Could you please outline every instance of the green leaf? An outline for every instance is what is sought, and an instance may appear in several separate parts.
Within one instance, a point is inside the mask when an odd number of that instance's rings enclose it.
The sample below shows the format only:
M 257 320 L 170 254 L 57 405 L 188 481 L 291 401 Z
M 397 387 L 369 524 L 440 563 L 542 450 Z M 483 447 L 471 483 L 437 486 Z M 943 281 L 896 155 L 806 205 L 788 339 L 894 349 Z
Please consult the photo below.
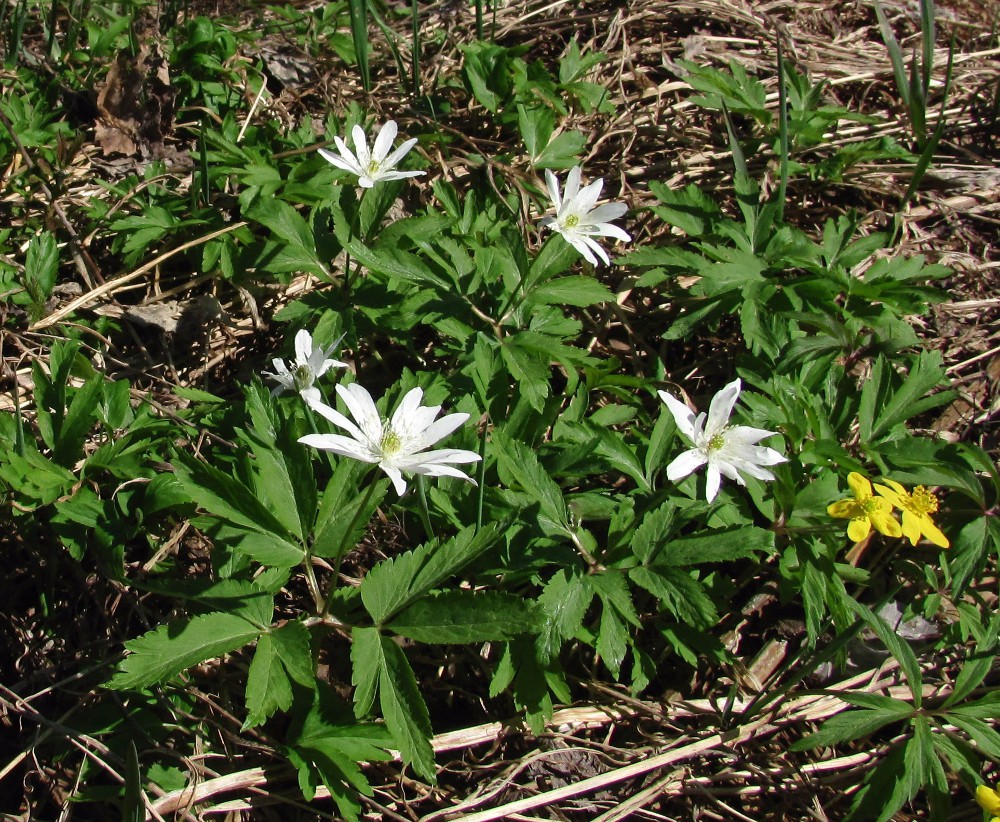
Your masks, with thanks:
M 33 302 L 42 304 L 49 297 L 55 284 L 58 270 L 58 245 L 55 237 L 51 232 L 43 231 L 31 239 L 26 253 L 24 266 L 25 286 Z
M 665 609 L 677 619 L 687 625 L 703 628 L 711 627 L 718 622 L 718 613 L 712 601 L 701 582 L 694 578 L 687 572 L 679 568 L 652 565 L 632 567 L 628 572 L 629 579 L 635 584 L 657 597 Z
M 325 558 L 336 557 L 353 549 L 366 531 L 372 517 L 384 498 L 390 483 L 388 479 L 369 479 L 374 485 L 370 493 L 357 493 L 352 483 L 338 483 L 352 473 L 354 466 L 343 460 L 324 492 L 323 499 L 317 521 L 317 535 L 313 544 L 313 555 Z M 342 475 L 340 466 L 346 466 Z
M 547 583 L 539 599 L 539 604 L 544 608 L 547 618 L 538 641 L 542 661 L 547 662 L 555 657 L 558 653 L 563 641 L 573 638 L 581 629 L 588 608 L 594 597 L 594 592 L 588 581 L 587 576 L 560 570 Z
M 904 721 L 913 715 L 913 707 L 906 703 L 901 703 L 894 709 L 867 710 L 869 709 L 847 711 L 836 715 L 826 720 L 818 731 L 791 744 L 791 750 L 798 751 L 830 746 L 846 742 L 862 740 L 887 725 Z
M 61 465 L 72 466 L 82 454 L 84 441 L 97 419 L 97 407 L 101 397 L 104 378 L 100 375 L 94 375 L 80 388 L 76 390 L 58 429 L 53 456 L 55 461 Z
M 774 552 L 774 532 L 754 526 L 743 526 L 731 529 L 711 531 L 707 536 L 683 538 L 669 542 L 657 554 L 657 565 L 687 566 L 713 562 L 719 562 L 751 557 L 757 552 Z
M 548 473 L 541 465 L 534 451 L 523 443 L 508 436 L 502 432 L 494 433 L 493 442 L 502 481 L 508 485 L 517 485 L 530 497 L 539 503 L 540 509 L 539 519 L 547 531 L 570 533 L 570 527 L 567 509 L 561 490 Z
M 436 783 L 436 771 L 433 751 L 430 742 L 433 733 L 426 704 L 422 697 L 414 674 L 401 649 L 389 637 L 380 637 L 382 653 L 382 667 L 379 679 L 379 691 L 381 711 L 394 741 L 405 762 L 411 765 L 416 773 L 431 784 Z
M 579 155 L 587 145 L 587 137 L 582 133 L 575 130 L 568 130 L 560 133 L 550 140 L 541 152 L 533 157 L 534 166 L 539 169 L 550 168 L 569 168 L 577 164 Z
M 641 523 L 632 536 L 630 545 L 635 556 L 641 563 L 648 564 L 657 556 L 674 530 L 674 519 L 676 512 L 676 506 L 670 501 L 648 512 L 644 515 Z
M 431 542 L 393 558 L 383 561 L 370 570 L 361 583 L 361 597 L 367 611 L 376 623 L 383 623 L 463 568 L 493 545 L 499 537 L 502 529 L 493 524 L 477 531 L 471 525 L 443 543 Z
M 299 619 L 288 622 L 270 634 L 275 650 L 285 669 L 294 681 L 306 687 L 312 687 L 315 682 L 315 668 L 313 659 L 309 629 Z
M 265 633 L 259 637 L 256 650 L 247 675 L 246 698 L 247 717 L 243 725 L 243 730 L 260 725 L 277 711 L 286 711 L 292 706 L 293 693 L 290 681 L 279 659 L 272 636 Z
M 258 498 L 251 489 L 214 467 L 183 453 L 177 453 L 174 465 L 177 479 L 196 503 L 205 510 L 220 518 L 254 531 L 268 532 L 284 539 L 289 533 L 282 524 Z
M 625 625 L 614 609 L 605 604 L 601 617 L 596 649 L 604 663 L 617 680 L 620 674 L 621 666 L 627 652 L 629 637 Z
M 895 626 L 891 626 L 884 620 L 865 606 L 848 597 L 845 604 L 872 629 L 900 665 L 905 675 L 905 681 L 912 694 L 914 708 L 919 709 L 922 702 L 922 673 L 917 658 L 907 642 L 896 633 Z
M 225 613 L 210 613 L 183 620 L 173 621 L 126 643 L 126 648 L 130 653 L 125 657 L 108 686 L 113 689 L 141 689 L 169 679 L 192 666 L 233 651 L 257 639 L 263 630 L 241 617 Z
M 615 297 L 612 291 L 605 285 L 592 277 L 582 276 L 569 276 L 543 282 L 526 295 L 525 302 L 529 304 L 548 304 L 562 306 L 586 307 L 596 304 L 614 301 Z
M 122 822 L 142 822 L 146 819 L 145 806 L 142 795 L 142 780 L 139 765 L 138 755 L 134 739 L 129 739 L 126 755 L 124 795 L 122 805 Z
M 351 659 L 352 665 L 352 683 L 354 687 L 354 706 L 355 716 L 359 719 L 371 713 L 378 692 L 379 676 L 382 665 L 382 648 L 378 629 L 354 627 L 352 631 Z
M 415 602 L 385 626 L 399 635 L 424 643 L 456 644 L 513 639 L 520 634 L 538 631 L 539 625 L 538 613 L 535 604 L 515 595 L 498 592 L 476 592 L 461 590 L 453 590 L 429 596 Z
M 261 564 L 279 568 L 290 568 L 298 565 L 304 560 L 305 553 L 303 548 L 275 534 L 250 531 L 232 544 L 233 549 L 245 554 Z
M 696 185 L 690 184 L 684 188 L 676 191 L 669 188 L 663 183 L 652 179 L 649 183 L 650 189 L 663 205 L 653 207 L 653 211 L 666 223 L 679 228 L 692 237 L 699 237 L 711 231 L 713 224 L 722 216 L 718 205 Z

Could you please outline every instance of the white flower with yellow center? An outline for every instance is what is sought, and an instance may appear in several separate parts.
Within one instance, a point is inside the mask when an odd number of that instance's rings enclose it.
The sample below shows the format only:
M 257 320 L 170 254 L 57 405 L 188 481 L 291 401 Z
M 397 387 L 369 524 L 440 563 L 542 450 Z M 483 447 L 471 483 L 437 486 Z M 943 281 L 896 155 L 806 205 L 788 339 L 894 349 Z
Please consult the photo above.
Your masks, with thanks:
M 290 370 L 279 357 L 272 360 L 275 372 L 261 372 L 279 384 L 272 390 L 272 395 L 277 395 L 286 390 L 296 391 L 308 403 L 320 401 L 322 397 L 314 382 L 331 368 L 347 367 L 347 363 L 330 358 L 330 354 L 337 348 L 342 337 L 324 350 L 322 346 L 314 347 L 311 335 L 307 330 L 302 329 L 297 332 L 294 342 L 296 357 Z
M 364 131 L 359 125 L 355 125 L 352 130 L 354 153 L 349 149 L 343 139 L 337 136 L 333 140 L 339 152 L 333 152 L 322 148 L 318 151 L 326 160 L 335 166 L 358 176 L 358 185 L 363 188 L 373 188 L 377 182 L 413 177 L 425 174 L 425 171 L 399 171 L 394 169 L 417 142 L 416 138 L 406 140 L 394 151 L 389 153 L 398 131 L 395 121 L 389 120 L 381 127 L 370 152 Z
M 298 439 L 303 444 L 376 465 L 389 476 L 398 494 L 402 495 L 406 490 L 405 474 L 454 477 L 475 483 L 473 479 L 452 465 L 481 461 L 480 454 L 460 449 L 445 449 L 425 450 L 461 426 L 470 416 L 466 413 L 453 413 L 436 420 L 442 406 L 421 407 L 422 389 L 413 388 L 403 397 L 389 421 L 383 421 L 369 392 L 355 382 L 349 386 L 337 385 L 336 389 L 354 421 L 321 402 L 312 403 L 311 407 L 335 425 L 345 430 L 350 436 L 335 434 L 311 434 Z
M 774 475 L 764 467 L 786 462 L 786 458 L 771 448 L 756 445 L 760 440 L 777 433 L 747 426 L 730 426 L 729 420 L 741 389 L 741 381 L 736 379 L 719 391 L 711 401 L 708 414 L 696 413 L 666 391 L 657 392 L 672 414 L 680 432 L 694 447 L 675 458 L 666 468 L 668 480 L 677 482 L 707 463 L 706 500 L 712 502 L 718 492 L 723 475 L 745 487 L 744 474 L 762 480 L 775 480 Z
M 587 261 L 596 266 L 599 258 L 606 264 L 610 264 L 610 257 L 593 236 L 606 236 L 627 242 L 631 240 L 630 235 L 608 221 L 624 216 L 628 207 L 623 203 L 616 202 L 595 206 L 603 188 L 603 178 L 598 179 L 581 189 L 581 170 L 577 165 L 570 170 L 567 178 L 565 192 L 561 194 L 558 180 L 550 170 L 545 171 L 547 188 L 555 211 L 555 216 L 541 218 L 539 225 L 556 231 L 571 245 L 579 251 Z

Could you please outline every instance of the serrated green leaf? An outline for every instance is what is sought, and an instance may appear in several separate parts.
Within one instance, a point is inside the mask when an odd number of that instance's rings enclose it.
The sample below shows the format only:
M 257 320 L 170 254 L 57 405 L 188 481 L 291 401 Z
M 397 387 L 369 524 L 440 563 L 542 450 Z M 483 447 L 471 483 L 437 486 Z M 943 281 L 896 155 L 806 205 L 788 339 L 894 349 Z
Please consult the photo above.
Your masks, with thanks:
M 585 307 L 615 300 L 615 296 L 607 286 L 592 277 L 582 276 L 570 276 L 547 281 L 533 289 L 525 298 L 527 304 L 550 304 L 560 306 L 570 306 Z
M 354 706 L 355 716 L 359 719 L 371 713 L 378 692 L 379 676 L 382 665 L 382 649 L 379 632 L 376 628 L 365 628 L 353 627 L 352 632 L 351 661 L 352 665 L 352 683 L 354 687 Z
M 911 692 L 915 709 L 919 709 L 922 703 L 922 673 L 917 659 L 912 649 L 896 632 L 894 627 L 863 605 L 852 599 L 848 598 L 845 604 L 872 629 L 900 665 L 905 675 L 905 681 Z
M 582 627 L 584 617 L 595 594 L 588 582 L 588 577 L 560 570 L 547 583 L 539 599 L 539 603 L 545 611 L 547 619 L 538 640 L 542 660 L 547 662 L 557 655 L 563 641 L 574 637 Z
M 309 629 L 299 619 L 288 622 L 270 634 L 276 652 L 288 674 L 296 682 L 306 687 L 312 687 L 315 682 L 315 668 L 313 660 Z
M 501 529 L 494 524 L 481 528 L 478 532 L 471 525 L 443 543 L 431 542 L 378 564 L 369 571 L 361 585 L 361 597 L 367 611 L 375 622 L 381 624 L 456 573 L 492 546 L 500 536 Z
M 537 631 L 539 627 L 538 613 L 535 604 L 514 595 L 498 592 L 480 592 L 454 590 L 428 596 L 415 602 L 395 617 L 386 627 L 399 635 L 424 643 L 457 644 L 490 641 L 509 640 L 521 634 Z
M 289 535 L 281 523 L 256 496 L 253 491 L 235 479 L 212 466 L 182 453 L 175 458 L 175 475 L 195 503 L 208 512 L 220 518 L 254 531 L 267 532 L 285 538 Z
M 667 611 L 684 624 L 704 628 L 714 625 L 718 620 L 718 613 L 711 599 L 706 592 L 703 585 L 683 570 L 675 567 L 651 565 L 634 567 L 628 571 L 629 579 L 640 587 L 656 596 Z
M 569 532 L 570 528 L 566 504 L 560 489 L 540 463 L 534 451 L 525 444 L 502 433 L 496 433 L 493 438 L 494 450 L 497 456 L 499 469 L 511 479 L 510 484 L 516 484 L 530 497 L 540 504 L 540 518 L 551 530 Z
M 280 568 L 290 568 L 298 565 L 303 561 L 305 554 L 303 548 L 273 533 L 262 533 L 250 531 L 232 545 L 234 549 L 249 556 L 254 560 L 264 565 Z
M 430 742 L 433 733 L 426 704 L 422 697 L 414 674 L 401 649 L 389 637 L 380 637 L 382 653 L 382 666 L 379 678 L 380 707 L 393 740 L 404 761 L 413 767 L 416 773 L 431 784 L 436 783 L 436 771 L 433 751 Z
M 818 731 L 794 742 L 790 750 L 799 751 L 828 746 L 862 739 L 890 724 L 899 722 L 912 715 L 912 707 L 908 705 L 905 714 L 899 711 L 873 710 L 865 709 L 848 711 L 836 715 L 826 720 Z
M 102 394 L 103 376 L 96 375 L 75 391 L 64 416 L 58 426 L 53 457 L 59 465 L 72 466 L 81 456 L 85 438 L 97 420 L 97 406 Z
M 533 162 L 536 168 L 542 169 L 547 168 L 569 168 L 577 164 L 579 155 L 588 142 L 586 136 L 579 131 L 567 130 L 558 134 L 548 142 L 540 154 L 533 157 Z
M 624 574 L 617 570 L 606 570 L 589 576 L 589 584 L 602 601 L 606 607 L 611 606 L 626 620 L 634 626 L 639 627 L 640 622 L 633 603 L 631 593 Z
M 122 822 L 143 822 L 146 818 L 145 806 L 142 795 L 142 780 L 136 746 L 134 740 L 129 740 L 126 755 L 124 794 L 122 805 Z
M 189 667 L 233 651 L 258 638 L 262 631 L 242 617 L 224 613 L 210 613 L 183 620 L 174 621 L 126 643 L 126 649 L 130 652 L 121 663 L 119 669 L 107 686 L 113 689 L 142 689 L 171 678 Z
M 244 730 L 260 725 L 277 711 L 286 711 L 291 707 L 293 698 L 291 683 L 279 659 L 272 636 L 266 633 L 261 635 L 247 674 L 246 697 L 247 717 L 243 726 Z
M 641 523 L 632 536 L 630 545 L 634 554 L 639 561 L 645 564 L 653 561 L 667 541 L 673 531 L 676 506 L 669 501 L 644 515 Z
M 993 726 L 984 721 L 977 718 L 948 713 L 945 718 L 949 722 L 966 733 L 970 739 L 982 753 L 993 759 L 1000 759 L 1000 735 Z
M 731 529 L 711 531 L 707 536 L 681 538 L 667 543 L 657 555 L 657 565 L 687 566 L 713 562 L 720 562 L 752 557 L 758 552 L 770 553 L 774 551 L 774 532 L 754 526 L 744 526 Z
M 605 603 L 602 611 L 596 649 L 604 663 L 616 680 L 619 678 L 621 666 L 628 649 L 629 637 L 624 623 L 617 614 L 616 610 Z

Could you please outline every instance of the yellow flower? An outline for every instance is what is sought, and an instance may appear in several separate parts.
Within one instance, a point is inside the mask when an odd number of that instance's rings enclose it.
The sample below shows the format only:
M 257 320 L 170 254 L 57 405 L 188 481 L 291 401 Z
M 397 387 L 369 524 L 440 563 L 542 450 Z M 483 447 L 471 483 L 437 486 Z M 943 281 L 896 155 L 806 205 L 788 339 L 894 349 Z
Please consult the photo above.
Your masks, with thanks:
M 991 822 L 996 822 L 1000 821 L 1000 794 L 994 790 L 985 785 L 979 785 L 976 791 L 976 801 L 983 809 L 992 815 Z
M 950 545 L 949 539 L 935 526 L 930 514 L 938 510 L 938 499 L 922 486 L 916 486 L 911 494 L 900 484 L 892 480 L 883 480 L 890 488 L 875 483 L 875 490 L 902 512 L 902 533 L 915 546 L 923 535 L 933 543 L 947 549 Z
M 850 519 L 847 529 L 848 537 L 855 542 L 859 542 L 867 537 L 873 527 L 881 533 L 895 538 L 903 534 L 899 523 L 892 515 L 892 506 L 888 499 L 873 495 L 872 486 L 868 479 L 856 472 L 851 472 L 848 476 L 848 483 L 854 494 L 854 498 L 846 498 L 830 504 L 827 509 L 829 516 Z

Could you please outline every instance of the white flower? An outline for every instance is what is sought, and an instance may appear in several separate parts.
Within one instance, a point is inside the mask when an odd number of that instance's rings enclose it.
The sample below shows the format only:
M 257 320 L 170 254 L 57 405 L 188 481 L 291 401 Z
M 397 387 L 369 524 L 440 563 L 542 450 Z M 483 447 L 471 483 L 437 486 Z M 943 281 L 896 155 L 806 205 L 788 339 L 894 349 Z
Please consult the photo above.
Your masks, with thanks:
M 741 389 L 741 381 L 737 379 L 727 385 L 712 399 L 707 417 L 704 412 L 697 414 L 666 391 L 657 392 L 672 414 L 680 431 L 695 447 L 679 455 L 667 467 L 667 477 L 674 483 L 708 463 L 706 497 L 710 503 L 717 495 L 723 475 L 741 485 L 746 485 L 741 473 L 762 480 L 775 480 L 774 475 L 763 467 L 786 462 L 786 458 L 773 449 L 755 445 L 759 440 L 777 433 L 747 426 L 729 426 L 728 422 Z
M 560 195 L 559 181 L 549 169 L 545 172 L 547 188 L 556 212 L 555 217 L 544 217 L 538 222 L 541 226 L 548 227 L 559 233 L 593 265 L 598 265 L 598 258 L 610 265 L 610 258 L 593 236 L 607 236 L 627 242 L 631 240 L 630 235 L 608 221 L 624 216 L 628 207 L 623 203 L 614 202 L 595 207 L 603 186 L 604 179 L 600 178 L 581 189 L 581 168 L 575 165 L 568 174 L 564 196 Z
M 321 400 L 321 394 L 314 385 L 315 381 L 333 367 L 347 367 L 347 363 L 329 358 L 340 342 L 340 338 L 325 350 L 320 346 L 314 348 L 311 335 L 307 330 L 302 329 L 297 332 L 294 343 L 296 358 L 290 371 L 281 358 L 272 359 L 275 372 L 262 372 L 264 376 L 270 377 L 279 384 L 272 390 L 272 395 L 277 395 L 286 390 L 297 391 L 308 404 Z
M 411 389 L 403 398 L 388 423 L 384 423 L 369 392 L 356 382 L 348 386 L 337 385 L 336 391 L 344 402 L 354 421 L 321 402 L 312 403 L 313 408 L 332 423 L 348 432 L 349 436 L 334 434 L 311 434 L 298 439 L 300 443 L 376 465 L 390 477 L 398 494 L 402 495 L 406 489 L 403 473 L 455 477 L 475 483 L 473 479 L 448 463 L 472 463 L 482 459 L 476 452 L 458 449 L 424 450 L 454 431 L 468 419 L 468 413 L 454 413 L 435 420 L 442 406 L 424 407 L 420 405 L 423 393 L 420 388 Z
M 416 138 L 407 140 L 390 154 L 390 150 L 397 133 L 397 126 L 394 120 L 389 120 L 381 127 L 370 153 L 364 131 L 359 125 L 355 125 L 352 130 L 354 153 L 349 149 L 343 139 L 338 136 L 333 138 L 339 153 L 320 148 L 319 152 L 329 163 L 358 176 L 358 184 L 363 188 L 372 188 L 377 182 L 413 177 L 425 174 L 425 171 L 396 171 L 396 166 L 417 142 Z

